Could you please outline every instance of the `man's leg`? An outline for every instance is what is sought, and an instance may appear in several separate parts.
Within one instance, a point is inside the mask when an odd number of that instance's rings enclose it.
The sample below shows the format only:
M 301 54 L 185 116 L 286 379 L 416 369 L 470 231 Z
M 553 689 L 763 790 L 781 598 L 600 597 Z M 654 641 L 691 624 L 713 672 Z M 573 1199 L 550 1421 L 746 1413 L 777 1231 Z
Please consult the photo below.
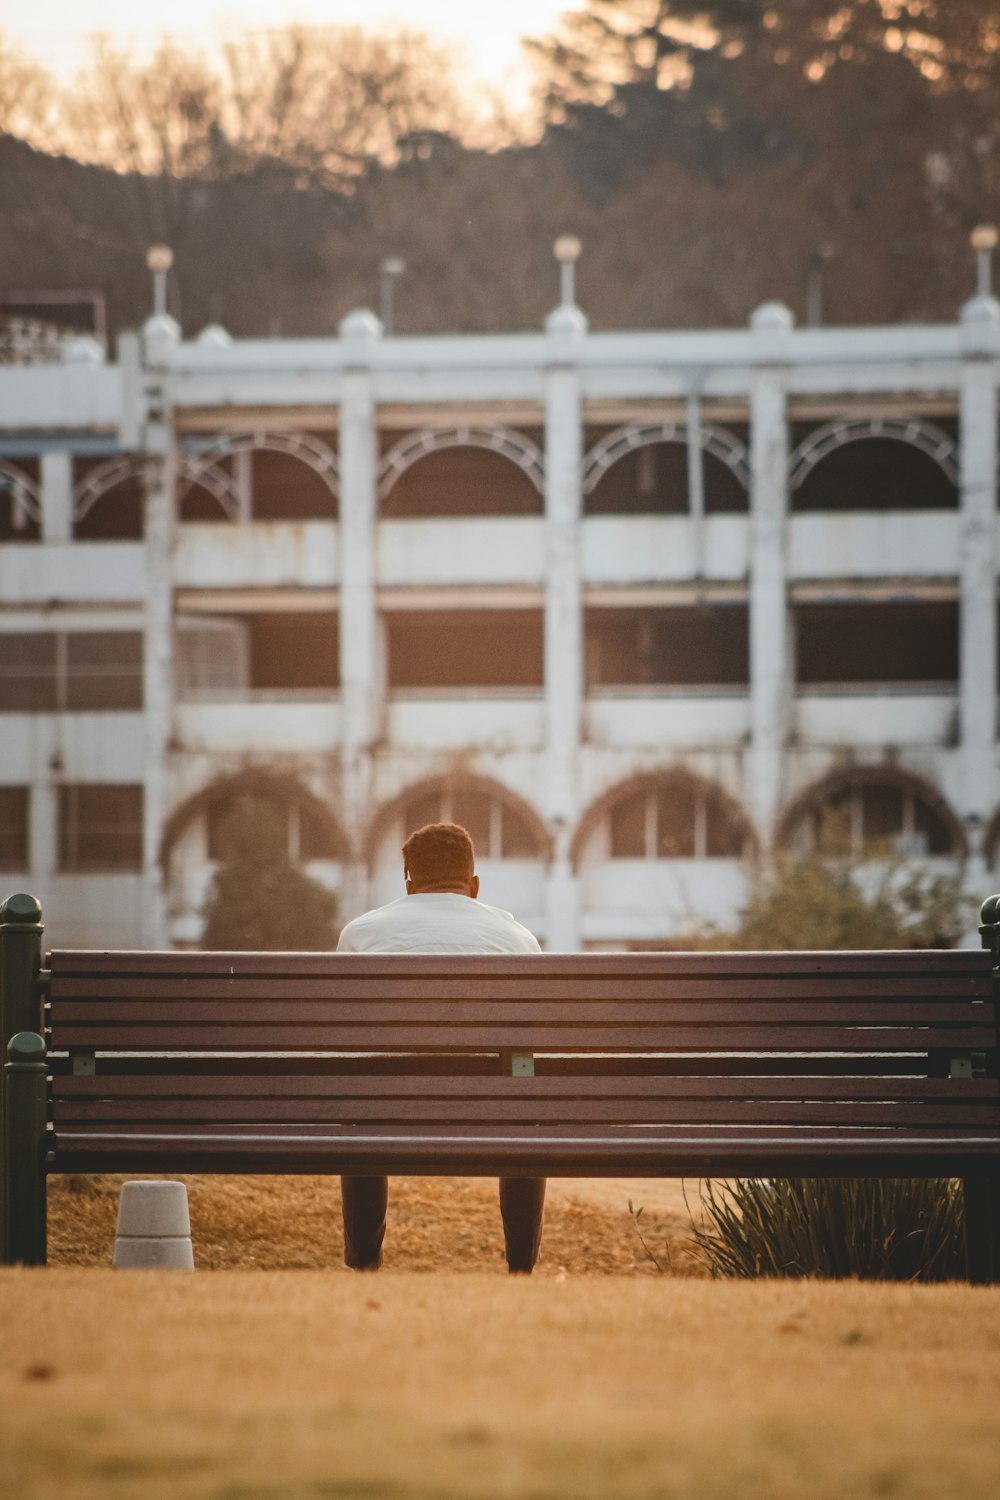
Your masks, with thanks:
M 385 1233 L 388 1190 L 387 1177 L 365 1176 L 341 1176 L 341 1184 L 344 1233 L 344 1257 L 347 1267 L 358 1270 L 374 1270 L 382 1265 L 382 1246 Z
M 541 1243 L 546 1182 L 545 1178 L 501 1178 L 499 1182 L 500 1208 L 503 1222 L 507 1263 L 511 1271 L 530 1272 L 536 1263 Z

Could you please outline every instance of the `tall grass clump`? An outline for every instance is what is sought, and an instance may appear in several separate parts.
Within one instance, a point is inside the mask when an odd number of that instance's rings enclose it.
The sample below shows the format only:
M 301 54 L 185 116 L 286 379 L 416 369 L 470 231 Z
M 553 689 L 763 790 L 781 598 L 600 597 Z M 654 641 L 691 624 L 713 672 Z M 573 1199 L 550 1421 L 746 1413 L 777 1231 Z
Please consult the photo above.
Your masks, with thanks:
M 746 1179 L 718 1183 L 706 1179 L 701 1192 L 701 1224 L 694 1223 L 694 1241 L 716 1277 L 809 1277 L 909 1281 L 944 1281 L 964 1277 L 963 1189 L 958 1181 L 934 1179 Z

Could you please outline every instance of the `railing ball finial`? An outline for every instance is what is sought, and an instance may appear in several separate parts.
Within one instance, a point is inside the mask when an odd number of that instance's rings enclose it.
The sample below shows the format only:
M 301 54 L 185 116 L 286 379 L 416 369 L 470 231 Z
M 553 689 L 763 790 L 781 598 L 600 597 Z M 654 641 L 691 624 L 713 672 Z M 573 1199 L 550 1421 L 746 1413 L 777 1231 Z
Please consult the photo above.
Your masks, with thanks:
M 28 893 L 15 893 L 4 900 L 0 906 L 0 924 L 25 924 L 40 923 L 42 918 L 42 910 L 40 902 Z

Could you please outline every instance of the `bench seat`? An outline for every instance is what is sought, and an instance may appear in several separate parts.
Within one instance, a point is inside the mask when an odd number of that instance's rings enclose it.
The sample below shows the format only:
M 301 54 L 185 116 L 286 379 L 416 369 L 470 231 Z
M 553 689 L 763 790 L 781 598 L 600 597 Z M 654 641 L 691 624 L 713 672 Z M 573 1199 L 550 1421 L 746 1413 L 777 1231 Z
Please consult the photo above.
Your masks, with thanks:
M 947 1176 L 964 1178 L 976 1280 L 1000 1274 L 1000 1088 L 993 951 L 463 956 L 53 951 L 33 993 L 47 1050 L 38 1140 L 23 1149 L 49 1172 L 445 1174 L 484 1176 Z

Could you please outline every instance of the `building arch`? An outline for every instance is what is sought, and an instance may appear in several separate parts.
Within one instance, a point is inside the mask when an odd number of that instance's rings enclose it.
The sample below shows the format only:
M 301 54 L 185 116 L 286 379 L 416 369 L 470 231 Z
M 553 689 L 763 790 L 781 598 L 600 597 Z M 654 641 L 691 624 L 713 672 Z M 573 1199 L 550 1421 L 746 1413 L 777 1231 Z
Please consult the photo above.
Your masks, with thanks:
M 73 488 L 73 522 L 78 523 L 84 520 L 96 504 L 113 489 L 132 480 L 145 480 L 156 461 L 144 456 L 121 454 L 109 458 L 92 469 Z
M 188 452 L 183 456 L 178 491 L 179 506 L 192 490 L 200 487 L 216 500 L 229 521 L 238 521 L 241 513 L 241 501 L 236 478 L 222 465 L 242 454 L 273 453 L 298 460 L 321 479 L 335 501 L 339 494 L 339 462 L 333 449 L 309 433 L 262 431 L 253 433 L 227 435 L 200 452 Z
M 618 461 L 637 450 L 657 444 L 678 444 L 686 446 L 689 440 L 689 426 L 685 423 L 668 421 L 660 423 L 632 423 L 621 426 L 606 434 L 585 455 L 583 469 L 583 494 L 591 495 L 606 472 Z M 721 426 L 708 423 L 700 428 L 700 446 L 703 452 L 719 460 L 732 472 L 745 491 L 750 489 L 750 462 L 747 446 Z
M 171 856 L 182 835 L 198 817 L 209 818 L 213 813 L 237 797 L 246 796 L 257 797 L 288 808 L 295 807 L 307 815 L 310 827 L 316 836 L 316 846 L 325 845 L 330 852 L 315 857 L 346 862 L 350 856 L 349 842 L 339 821 L 326 802 L 307 788 L 297 775 L 264 768 L 246 767 L 234 773 L 218 776 L 196 793 L 190 796 L 169 815 L 161 838 L 159 856 L 161 867 L 167 871 Z M 304 861 L 311 856 L 299 854 Z
M 6 491 L 10 493 L 14 510 L 19 511 L 27 521 L 40 526 L 42 518 L 42 502 L 40 484 L 16 464 L 0 457 L 0 496 Z
M 958 486 L 960 477 L 958 445 L 943 429 L 923 418 L 844 418 L 831 421 L 811 432 L 793 451 L 789 465 L 789 484 L 792 491 L 800 489 L 810 474 L 823 459 L 849 444 L 872 439 L 883 439 L 904 443 L 916 449 L 935 462 L 952 485 Z
M 464 820 L 460 814 L 464 804 L 479 802 L 486 807 L 490 823 L 487 841 L 476 837 L 479 828 L 469 827 L 479 859 L 520 857 L 548 862 L 552 855 L 552 840 L 544 821 L 524 799 L 503 784 L 491 778 L 464 773 L 431 776 L 410 784 L 379 808 L 371 823 L 365 843 L 365 856 L 369 867 L 374 866 L 380 849 L 394 823 L 406 824 L 404 837 L 416 827 L 433 821 L 481 822 L 483 818 Z M 515 847 L 524 852 L 509 855 L 504 850 Z M 499 819 L 493 809 L 499 809 Z
M 738 801 L 715 781 L 679 766 L 636 774 L 606 789 L 588 808 L 581 819 L 571 845 L 571 861 L 577 870 L 603 826 L 610 830 L 615 813 L 626 813 L 625 839 L 633 832 L 639 836 L 634 854 L 615 855 L 613 836 L 609 837 L 605 857 L 658 858 L 746 858 L 756 850 L 756 839 L 750 820 Z M 675 830 L 661 826 L 661 816 L 655 802 L 662 797 L 665 811 L 672 801 L 690 833 L 690 843 L 677 841 Z M 678 845 L 671 852 L 668 846 L 671 841 Z
M 883 765 L 854 766 L 832 772 L 808 787 L 794 799 L 780 818 L 776 838 L 777 846 L 804 852 L 822 848 L 825 837 L 831 852 L 856 860 L 894 855 L 965 857 L 968 843 L 960 820 L 942 794 L 921 776 L 896 766 Z M 827 819 L 828 831 L 824 834 L 823 819 Z
M 512 462 L 524 473 L 539 494 L 544 493 L 544 458 L 541 448 L 528 437 L 508 427 L 479 427 L 470 425 L 443 429 L 425 429 L 408 434 L 390 448 L 382 457 L 378 471 L 378 495 L 380 502 L 384 501 L 402 475 L 415 464 L 432 454 L 455 448 L 468 447 L 484 449 Z

